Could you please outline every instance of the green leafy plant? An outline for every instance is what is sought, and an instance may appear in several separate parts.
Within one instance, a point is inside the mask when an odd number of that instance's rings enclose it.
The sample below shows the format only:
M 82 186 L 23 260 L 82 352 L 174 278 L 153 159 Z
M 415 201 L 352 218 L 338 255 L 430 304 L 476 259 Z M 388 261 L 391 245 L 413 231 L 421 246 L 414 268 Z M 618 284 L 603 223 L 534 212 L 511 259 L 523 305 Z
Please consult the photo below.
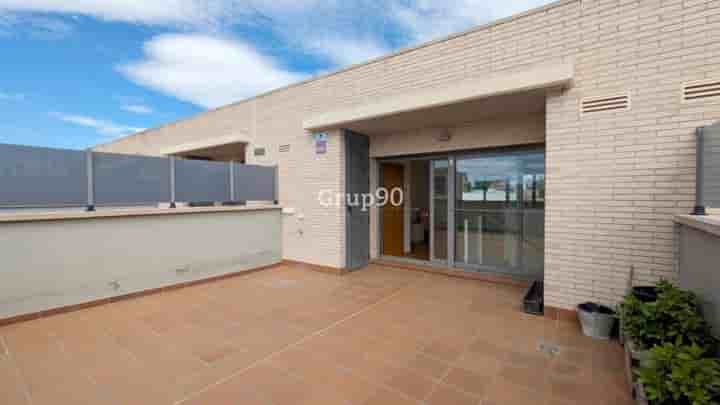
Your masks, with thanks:
M 710 333 L 710 328 L 700 313 L 698 299 L 694 293 L 677 288 L 664 279 L 658 283 L 658 299 L 653 302 L 643 302 L 631 293 L 626 296 L 618 311 L 619 315 L 623 322 L 623 328 L 628 337 L 642 349 L 649 349 L 657 345 L 662 345 L 666 343 L 687 344 L 694 344 L 702 348 L 707 352 L 714 351 L 717 343 Z
M 643 302 L 631 293 L 626 296 L 624 300 L 620 305 L 617 312 L 623 323 L 623 330 L 627 337 L 641 347 L 649 347 L 660 338 L 659 323 L 657 313 L 657 306 Z
M 672 404 L 685 405 L 715 405 L 720 404 L 720 360 L 716 358 L 704 357 L 706 353 L 705 349 L 697 345 L 683 346 L 669 343 L 650 349 L 650 360 L 639 369 L 638 380 L 642 385 L 649 400 L 655 405 L 668 405 Z

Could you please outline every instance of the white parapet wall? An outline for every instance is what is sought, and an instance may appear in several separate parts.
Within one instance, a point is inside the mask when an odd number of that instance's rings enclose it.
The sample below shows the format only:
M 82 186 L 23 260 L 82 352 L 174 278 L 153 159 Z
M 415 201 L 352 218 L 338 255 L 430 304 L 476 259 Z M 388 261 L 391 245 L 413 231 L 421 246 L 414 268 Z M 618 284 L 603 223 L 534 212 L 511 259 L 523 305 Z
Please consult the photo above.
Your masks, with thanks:
M 279 207 L 218 207 L 214 208 L 179 208 L 175 210 L 145 209 L 101 211 L 94 213 L 19 214 L 0 216 L 0 319 L 6 319 L 209 278 L 245 271 L 278 263 L 282 260 L 281 237 L 281 212 Z
M 681 287 L 695 292 L 700 300 L 704 316 L 712 326 L 712 333 L 720 339 L 720 265 L 720 215 L 714 215 L 708 216 L 702 216 L 680 215 L 675 217 L 676 231 L 676 239 L 678 254 L 678 280 Z

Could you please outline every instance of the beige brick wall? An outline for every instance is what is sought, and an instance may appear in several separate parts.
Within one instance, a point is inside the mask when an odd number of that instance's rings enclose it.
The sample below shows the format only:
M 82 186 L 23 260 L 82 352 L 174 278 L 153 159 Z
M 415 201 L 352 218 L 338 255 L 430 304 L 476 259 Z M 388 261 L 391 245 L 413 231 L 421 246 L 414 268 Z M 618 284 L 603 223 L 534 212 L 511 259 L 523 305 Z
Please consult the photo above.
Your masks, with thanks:
M 547 99 L 547 118 L 548 206 L 546 218 L 546 301 L 552 306 L 571 307 L 579 302 L 591 299 L 611 303 L 616 301 L 625 289 L 631 265 L 639 282 L 651 282 L 661 277 L 674 278 L 672 214 L 690 212 L 694 197 L 694 129 L 720 118 L 720 100 L 683 104 L 679 96 L 682 82 L 718 75 L 717 65 L 720 55 L 720 1 L 598 1 L 583 3 L 576 12 L 579 18 L 570 26 L 582 33 L 564 44 L 576 60 L 576 85 L 566 93 L 556 92 Z M 616 93 L 630 91 L 633 107 L 628 111 L 579 115 L 577 106 L 582 97 Z
M 410 90 L 440 86 L 454 81 L 551 62 L 574 62 L 576 67 L 575 85 L 567 91 L 552 90 L 547 99 L 546 128 L 547 163 L 546 272 L 546 304 L 569 309 L 582 300 L 615 301 L 622 295 L 631 265 L 642 282 L 673 276 L 672 214 L 688 212 L 692 204 L 694 188 L 693 128 L 720 119 L 720 101 L 681 104 L 679 91 L 683 82 L 720 75 L 720 0 L 591 0 L 561 2 L 516 18 L 503 21 L 302 84 L 280 90 L 111 144 L 99 149 L 138 153 L 158 153 L 165 147 L 207 138 L 246 134 L 249 144 L 267 146 L 269 154 L 260 164 L 280 164 L 280 198 L 283 205 L 297 208 L 306 218 L 285 216 L 283 242 L 285 258 L 341 267 L 344 262 L 344 210 L 319 208 L 316 199 L 318 190 L 325 188 L 343 191 L 343 141 L 332 135 L 327 155 L 314 155 L 311 136 L 302 129 L 302 120 L 315 113 L 361 104 Z M 582 97 L 621 92 L 630 92 L 633 107 L 628 111 L 579 115 L 578 105 Z M 291 143 L 291 152 L 278 154 L 277 145 Z

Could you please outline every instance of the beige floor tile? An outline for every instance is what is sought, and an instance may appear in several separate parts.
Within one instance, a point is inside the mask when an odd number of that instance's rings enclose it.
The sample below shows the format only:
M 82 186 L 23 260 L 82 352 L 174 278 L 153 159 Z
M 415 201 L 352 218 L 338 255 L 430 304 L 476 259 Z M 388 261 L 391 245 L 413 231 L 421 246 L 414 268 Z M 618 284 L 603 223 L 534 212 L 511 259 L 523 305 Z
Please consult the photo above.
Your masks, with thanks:
M 419 405 L 420 403 L 395 392 L 387 389 L 381 388 L 376 391 L 373 395 L 371 395 L 367 401 L 362 404 L 364 405 Z
M 432 393 L 425 402 L 429 405 L 477 405 L 481 402 L 479 398 L 459 391 L 454 388 L 444 384 L 437 384 L 434 388 Z
M 211 387 L 182 403 L 188 405 L 206 405 L 210 404 L 215 405 L 272 405 L 267 399 L 260 397 L 259 393 L 254 393 L 245 386 L 241 384 L 235 384 L 228 382 Z
M 505 363 L 500 360 L 500 354 L 494 354 L 490 356 L 479 352 L 467 351 L 456 364 L 457 367 L 463 368 L 477 374 L 485 376 L 496 376 Z
M 475 373 L 466 369 L 454 367 L 443 381 L 443 383 L 453 386 L 462 391 L 468 393 L 480 396 L 486 393 L 487 390 L 493 379 L 492 377 Z
M 450 368 L 450 364 L 446 362 L 439 360 L 421 354 L 417 354 L 406 363 L 406 366 L 416 372 L 427 377 L 435 379 L 440 379 L 446 375 Z
M 9 356 L 4 356 L 0 356 L 0 400 L 3 404 L 12 405 L 29 404 L 25 385 L 16 366 Z
M 524 289 L 396 269 L 374 266 L 342 277 L 285 266 L 240 277 L 106 305 L 0 328 L 0 404 L 26 403 L 25 391 L 38 403 L 169 404 L 183 399 L 192 404 L 396 404 L 477 404 L 484 398 L 483 405 L 541 403 L 546 400 L 564 404 L 619 405 L 630 403 L 622 372 L 622 350 L 614 342 L 598 342 L 583 336 L 576 324 L 551 322 L 519 312 Z M 538 343 L 556 344 L 561 352 L 550 359 L 538 351 Z M 601 391 L 592 388 L 595 384 L 606 387 Z
M 591 393 L 596 392 L 593 388 L 592 384 L 581 382 L 574 379 L 563 378 L 554 376 L 549 377 L 549 391 L 552 398 L 568 401 L 580 402 L 584 400 L 587 400 Z
M 54 386 L 45 386 L 36 390 L 31 393 L 31 403 L 34 405 L 90 405 L 102 403 L 113 404 L 119 404 L 119 402 L 113 402 L 118 398 L 113 395 L 112 399 L 104 398 L 100 392 L 98 387 L 86 381 L 82 382 L 73 379 L 67 381 L 63 384 Z M 139 401 L 133 403 L 142 404 L 148 398 L 145 394 L 139 397 Z
M 462 354 L 464 350 L 464 347 L 442 341 L 435 341 L 426 347 L 423 351 L 423 353 L 429 356 L 434 357 L 440 360 L 452 362 L 458 359 Z
M 546 373 L 546 369 L 519 367 L 512 365 L 506 365 L 501 370 L 499 374 L 499 378 L 504 380 L 509 383 L 529 389 L 541 390 L 545 388 Z
M 483 398 L 482 405 L 517 405 L 544 404 L 547 398 L 544 393 L 530 390 L 525 387 L 517 385 L 501 379 L 498 379 L 492 384 L 487 393 Z
M 386 381 L 386 385 L 408 396 L 417 400 L 422 400 L 427 397 L 435 383 L 430 379 L 414 372 L 409 369 L 397 369 L 392 372 L 392 376 Z

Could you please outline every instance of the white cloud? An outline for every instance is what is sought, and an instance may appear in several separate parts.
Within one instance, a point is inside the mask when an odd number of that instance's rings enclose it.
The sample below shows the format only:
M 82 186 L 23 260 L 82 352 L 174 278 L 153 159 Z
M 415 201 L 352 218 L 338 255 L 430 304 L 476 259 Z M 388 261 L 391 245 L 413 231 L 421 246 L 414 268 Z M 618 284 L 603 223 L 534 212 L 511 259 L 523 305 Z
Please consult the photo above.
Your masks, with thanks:
M 378 43 L 371 39 L 365 40 L 356 40 L 339 38 L 326 37 L 315 40 L 306 40 L 306 46 L 309 51 L 327 58 L 334 64 L 338 66 L 345 66 L 370 60 L 391 52 L 390 48 Z
M 65 38 L 74 31 L 74 26 L 60 19 L 40 16 L 33 16 L 20 19 L 26 30 L 31 37 L 38 39 L 52 40 Z
M 418 0 L 408 3 L 394 2 L 390 7 L 390 18 L 392 19 L 407 31 L 411 41 L 418 42 L 441 38 L 450 34 L 468 29 L 474 26 L 516 14 L 551 2 L 553 0 L 518 0 L 508 1 L 500 0 L 496 1 L 478 0 L 447 0 L 440 2 L 434 2 L 423 0 Z
M 135 127 L 117 124 L 112 122 L 82 115 L 60 113 L 58 112 L 52 112 L 50 115 L 62 121 L 77 125 L 94 129 L 100 134 L 106 137 L 116 137 L 123 136 L 138 132 L 145 130 L 145 128 Z
M 370 0 L 350 1 L 328 0 L 13 0 L 0 0 L 0 36 L 17 16 L 82 16 L 102 20 L 155 26 L 182 32 L 157 36 L 144 44 L 144 59 L 117 67 L 119 71 L 135 83 L 205 107 L 215 107 L 302 79 L 304 75 L 285 68 L 266 54 L 280 55 L 300 51 L 327 64 L 316 68 L 321 72 L 364 61 L 390 52 L 398 48 L 437 38 L 547 3 L 552 0 Z M 231 38 L 233 32 L 256 31 L 273 36 L 273 41 L 250 43 Z M 65 27 L 55 21 L 41 24 L 40 32 L 62 32 Z M 258 51 L 270 46 L 274 47 L 270 52 Z
M 266 10 L 272 13 L 287 12 L 298 7 L 305 7 L 317 0 L 278 0 L 274 1 L 252 0 L 61 0 L 0 0 L 0 11 L 75 14 L 97 18 L 102 20 L 153 25 L 183 25 L 193 27 L 219 27 L 231 23 L 240 16 L 252 14 L 261 9 Z
M 155 111 L 150 107 L 145 105 L 139 104 L 127 104 L 129 105 L 124 105 L 121 107 L 124 111 L 131 112 L 137 114 L 151 114 Z
M 22 34 L 34 39 L 52 40 L 64 38 L 73 32 L 74 26 L 60 18 L 28 14 L 15 14 L 4 12 L 0 9 L 0 36 L 10 37 Z
M 118 70 L 131 80 L 137 83 L 204 107 L 215 107 L 229 103 L 303 79 L 304 75 L 292 72 L 280 67 L 271 59 L 261 54 L 251 46 L 240 41 L 199 34 L 169 34 L 156 37 L 144 44 L 145 58 L 141 61 L 119 66 Z
M 66 0 L 62 1 L 52 0 L 0 0 L 0 9 L 5 9 L 10 11 L 76 14 L 86 15 L 106 20 L 138 23 L 157 24 L 182 23 L 187 24 L 205 20 L 212 20 L 215 16 L 211 15 L 213 8 L 211 4 L 203 7 L 202 1 L 188 0 L 155 0 L 151 1 L 129 0 Z
M 21 93 L 12 93 L 0 92 L 0 101 L 21 101 L 25 100 L 25 95 Z

